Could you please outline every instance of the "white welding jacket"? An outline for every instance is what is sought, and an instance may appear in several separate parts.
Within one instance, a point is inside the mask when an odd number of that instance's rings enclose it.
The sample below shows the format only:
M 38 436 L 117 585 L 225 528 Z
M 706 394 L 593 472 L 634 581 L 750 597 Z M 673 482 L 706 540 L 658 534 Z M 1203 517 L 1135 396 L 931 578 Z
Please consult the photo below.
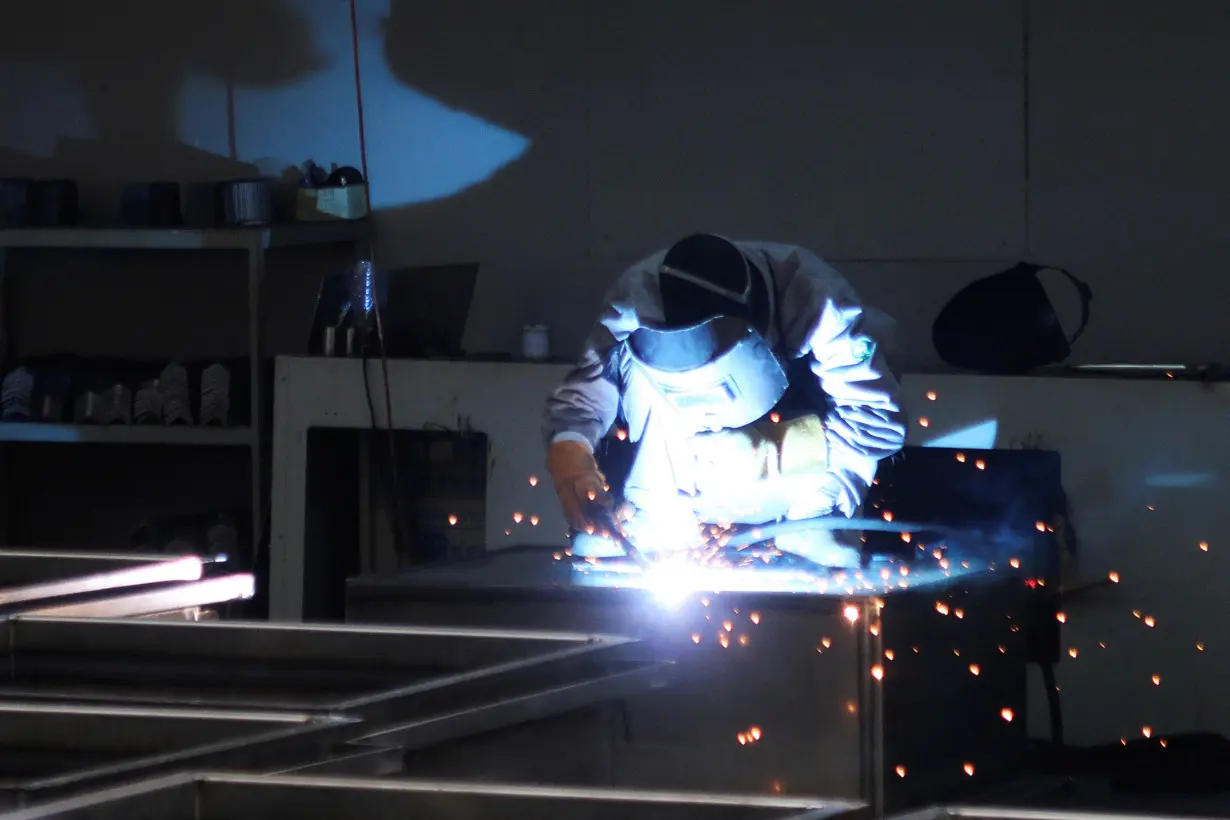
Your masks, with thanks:
M 768 280 L 773 314 L 767 340 L 783 360 L 808 357 L 809 370 L 831 402 L 816 411 L 824 417 L 829 452 L 825 490 L 835 499 L 836 512 L 854 514 L 874 476 L 878 461 L 901 450 L 905 436 L 898 399 L 898 381 L 890 370 L 884 349 L 893 324 L 884 314 L 863 307 L 851 285 L 834 269 L 806 248 L 776 243 L 741 241 L 735 243 Z M 630 267 L 608 291 L 605 308 L 589 337 L 581 360 L 548 399 L 543 427 L 547 443 L 565 439 L 583 441 L 593 447 L 609 432 L 622 411 L 631 440 L 641 445 L 624 489 L 625 499 L 641 510 L 672 514 L 688 507 L 700 520 L 713 522 L 739 520 L 708 508 L 697 495 L 698 479 L 687 442 L 692 434 L 633 363 L 624 342 L 638 328 L 660 326 L 664 317 L 657 275 L 666 252 L 661 251 Z

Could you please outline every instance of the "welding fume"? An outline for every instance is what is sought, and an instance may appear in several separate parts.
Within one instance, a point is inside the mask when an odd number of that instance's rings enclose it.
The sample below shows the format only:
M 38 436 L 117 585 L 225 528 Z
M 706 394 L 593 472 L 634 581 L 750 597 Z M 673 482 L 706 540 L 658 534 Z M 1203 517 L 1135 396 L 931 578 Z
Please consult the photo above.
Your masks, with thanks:
M 544 428 L 548 468 L 573 535 L 573 554 L 594 559 L 611 558 L 632 550 L 654 561 L 686 555 L 701 559 L 738 538 L 741 550 L 767 542 L 775 552 L 824 568 L 858 567 L 862 559 L 856 518 L 880 460 L 899 452 L 906 440 L 896 377 L 888 361 L 893 320 L 861 303 L 850 283 L 814 253 L 798 246 L 695 234 L 633 265 L 614 283 L 579 362 L 547 399 Z M 595 454 L 603 438 L 617 424 L 632 453 L 624 476 L 611 487 Z

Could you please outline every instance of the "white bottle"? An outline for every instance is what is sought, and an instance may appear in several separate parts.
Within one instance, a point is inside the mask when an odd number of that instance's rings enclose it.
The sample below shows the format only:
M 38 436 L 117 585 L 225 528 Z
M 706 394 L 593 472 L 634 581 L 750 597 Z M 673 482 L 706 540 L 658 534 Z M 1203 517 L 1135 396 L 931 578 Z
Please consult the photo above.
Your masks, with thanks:
M 522 355 L 525 359 L 534 360 L 546 360 L 549 356 L 549 337 L 547 325 L 527 325 L 523 327 L 522 346 Z

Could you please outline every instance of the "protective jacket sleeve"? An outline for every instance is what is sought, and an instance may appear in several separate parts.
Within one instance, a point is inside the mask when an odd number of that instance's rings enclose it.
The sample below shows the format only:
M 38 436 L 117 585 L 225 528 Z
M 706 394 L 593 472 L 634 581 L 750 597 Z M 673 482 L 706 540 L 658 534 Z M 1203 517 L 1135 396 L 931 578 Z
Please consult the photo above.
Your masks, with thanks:
M 661 298 L 654 275 L 664 255 L 660 253 L 636 264 L 621 276 L 606 294 L 603 312 L 588 336 L 581 358 L 547 400 L 544 416 L 543 431 L 546 446 L 558 440 L 573 440 L 587 443 L 593 449 L 614 423 L 619 413 L 623 373 L 626 369 L 623 341 L 643 324 L 662 320 Z
M 850 516 L 861 503 L 875 475 L 878 462 L 898 452 L 905 442 L 905 429 L 898 397 L 899 385 L 888 364 L 883 346 L 856 293 L 841 276 L 816 255 L 794 247 L 784 260 L 780 270 L 780 311 L 786 343 L 810 359 L 810 369 L 831 402 L 825 421 L 829 452 L 828 477 L 838 510 Z

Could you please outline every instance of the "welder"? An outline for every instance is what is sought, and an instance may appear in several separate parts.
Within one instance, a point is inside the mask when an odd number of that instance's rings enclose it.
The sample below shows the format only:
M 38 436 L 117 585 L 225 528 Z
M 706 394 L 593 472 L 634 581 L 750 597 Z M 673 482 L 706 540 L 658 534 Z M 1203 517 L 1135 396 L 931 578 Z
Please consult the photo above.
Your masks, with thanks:
M 580 533 L 595 529 L 595 519 L 617 515 L 628 538 L 643 552 L 692 548 L 706 527 L 855 515 L 882 459 L 900 451 L 906 437 L 898 400 L 898 382 L 886 359 L 893 321 L 862 304 L 847 280 L 815 254 L 798 246 L 695 234 L 633 265 L 613 285 L 579 362 L 547 400 L 544 429 L 550 470 L 568 524 Z M 779 537 L 778 548 L 827 566 L 857 566 L 858 548 L 824 531 Z M 618 510 L 594 454 L 599 443 L 618 423 L 636 449 Z M 618 546 L 603 538 L 575 538 L 574 552 L 592 557 L 618 554 Z

